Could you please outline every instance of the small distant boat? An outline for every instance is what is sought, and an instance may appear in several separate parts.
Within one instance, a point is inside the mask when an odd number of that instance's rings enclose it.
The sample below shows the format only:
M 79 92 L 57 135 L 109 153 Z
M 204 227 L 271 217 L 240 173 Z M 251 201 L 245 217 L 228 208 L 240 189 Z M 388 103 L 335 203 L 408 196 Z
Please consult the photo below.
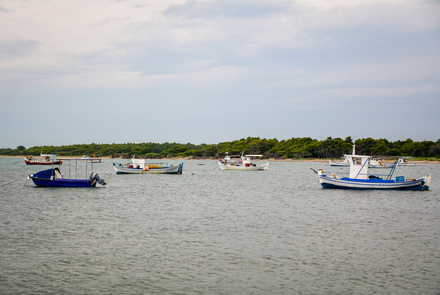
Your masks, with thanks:
M 69 177 L 67 178 L 62 175 L 60 169 L 57 167 L 41 171 L 37 173 L 29 175 L 28 178 L 32 179 L 35 185 L 41 187 L 95 187 L 97 183 L 102 185 L 106 185 L 106 181 L 100 178 L 98 174 L 93 171 L 93 163 L 100 163 L 102 159 L 94 158 L 88 158 L 84 157 L 82 158 L 63 158 L 64 161 L 69 161 Z M 90 170 L 91 172 L 89 178 L 83 178 L 71 177 L 71 172 L 76 168 L 75 175 L 78 175 L 78 162 L 85 162 L 85 171 L 88 176 L 88 163 L 92 164 Z M 76 167 L 72 168 L 70 164 L 73 162 L 76 162 Z
M 347 156 L 348 155 L 345 155 L 341 158 L 343 159 L 342 162 L 336 161 L 332 161 L 330 158 L 329 161 L 330 166 L 332 166 L 346 167 L 350 166 Z M 353 145 L 352 149 L 353 151 L 352 153 L 354 156 L 355 152 L 355 145 Z
M 182 174 L 183 170 L 183 163 L 176 166 L 170 165 L 166 162 L 150 162 L 145 159 L 135 159 L 133 156 L 132 162 L 124 165 L 115 163 L 113 163 L 113 167 L 117 175 L 118 174 Z
M 241 155 L 240 159 L 235 160 L 230 158 L 230 157 L 227 152 L 225 158 L 220 158 L 219 163 L 220 169 L 223 170 L 230 170 L 253 171 L 261 171 L 268 170 L 269 162 L 262 164 L 260 164 L 252 163 L 252 160 L 258 157 L 262 157 L 262 155 L 245 155 Z
M 343 161 L 339 162 L 340 161 L 332 161 L 330 158 L 329 161 L 330 166 L 340 166 L 347 167 L 349 166 L 349 162 L 348 161 L 345 157 L 342 157 Z
M 399 176 L 393 181 L 392 176 L 397 166 L 398 159 L 394 164 L 389 173 L 384 179 L 376 175 L 369 175 L 368 172 L 370 156 L 351 155 L 347 155 L 350 166 L 349 177 L 340 177 L 333 173 L 325 172 L 321 169 L 313 172 L 318 173 L 318 178 L 320 183 L 323 188 L 356 189 L 398 190 L 429 190 L 431 175 L 419 178 L 406 178 L 403 176 Z
M 408 162 L 408 159 L 410 159 L 413 157 L 402 157 L 398 159 L 398 166 L 415 166 L 415 163 Z
M 383 161 L 385 160 L 381 159 L 372 158 L 370 159 L 369 168 L 392 168 L 393 166 L 393 164 L 385 164 Z
M 63 162 L 60 160 L 56 159 L 56 155 L 54 154 L 43 154 L 41 153 L 39 158 L 34 158 L 33 156 L 29 156 L 23 159 L 25 160 L 26 165 L 53 165 L 53 164 L 57 165 L 61 165 Z

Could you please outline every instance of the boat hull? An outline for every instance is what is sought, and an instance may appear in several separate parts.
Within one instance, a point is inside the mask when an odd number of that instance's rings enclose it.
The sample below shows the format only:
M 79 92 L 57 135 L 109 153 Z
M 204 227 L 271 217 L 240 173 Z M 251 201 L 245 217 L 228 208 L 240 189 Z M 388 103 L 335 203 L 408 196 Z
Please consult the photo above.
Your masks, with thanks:
M 392 165 L 369 165 L 369 168 L 391 168 L 394 166 Z
M 408 179 L 404 181 L 385 180 L 379 179 L 370 179 L 366 180 L 362 179 L 342 178 L 336 178 L 331 176 L 323 175 L 318 175 L 318 178 L 322 187 L 326 189 L 346 189 L 369 190 L 429 190 L 429 187 L 431 176 L 421 178 L 417 179 Z
M 115 169 L 116 174 L 182 174 L 183 170 L 183 163 L 178 165 L 179 166 L 174 166 L 158 168 L 150 168 L 147 170 L 145 170 L 141 168 L 135 168 L 116 165 L 117 164 L 113 163 L 114 171 Z
M 268 170 L 269 163 L 258 165 L 253 166 L 253 165 L 248 166 L 241 164 L 225 164 L 221 162 L 219 162 L 220 169 L 223 170 L 230 170 L 249 171 L 263 171 Z
M 31 160 L 32 161 L 25 160 L 26 165 L 60 165 L 64 162 L 60 161 L 48 162 L 43 162 Z
M 43 187 L 95 187 L 96 185 L 96 181 L 93 181 L 89 179 L 43 179 L 35 177 L 30 177 L 33 181 L 36 186 Z

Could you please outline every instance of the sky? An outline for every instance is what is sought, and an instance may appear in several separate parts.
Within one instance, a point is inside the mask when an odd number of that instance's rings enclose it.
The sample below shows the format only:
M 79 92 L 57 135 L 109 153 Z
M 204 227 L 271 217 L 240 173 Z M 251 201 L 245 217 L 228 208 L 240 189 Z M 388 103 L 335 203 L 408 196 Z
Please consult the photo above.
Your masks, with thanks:
M 97 143 L 117 143 L 166 142 L 215 144 L 250 137 L 288 139 L 295 137 L 309 137 L 320 140 L 330 137 L 385 138 L 391 141 L 411 139 L 437 141 L 440 136 L 440 1 L 436 0 L 299 0 L 295 1 L 279 0 L 149 0 L 1 0 L 0 8 L 0 148 Z

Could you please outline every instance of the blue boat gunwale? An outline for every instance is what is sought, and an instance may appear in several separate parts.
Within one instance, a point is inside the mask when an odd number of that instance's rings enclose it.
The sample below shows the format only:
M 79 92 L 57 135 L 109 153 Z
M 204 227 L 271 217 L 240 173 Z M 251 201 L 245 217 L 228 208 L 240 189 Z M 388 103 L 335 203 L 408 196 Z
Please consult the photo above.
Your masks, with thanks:
M 358 190 L 392 190 L 423 190 L 429 190 L 429 186 L 427 186 L 421 187 L 420 185 L 416 184 L 415 184 L 411 186 L 403 187 L 388 187 L 386 188 L 378 186 L 372 187 L 349 187 L 326 183 L 321 183 L 322 188 L 327 189 L 337 189 Z
M 49 180 L 51 179 L 32 178 L 32 179 L 37 187 L 79 187 L 83 188 L 86 187 L 96 187 L 96 181 L 94 181 L 87 179 L 55 179 Z
M 340 180 L 349 181 L 364 183 L 396 183 L 396 181 L 394 180 L 385 180 L 381 178 L 377 178 L 363 179 L 356 179 L 344 177 L 345 178 L 340 178 Z M 324 176 L 328 177 L 329 176 L 323 175 Z
M 35 177 L 30 177 L 33 179 L 35 179 L 41 181 L 49 181 L 66 182 L 92 182 L 92 180 L 88 179 L 71 179 L 59 178 L 51 179 Z

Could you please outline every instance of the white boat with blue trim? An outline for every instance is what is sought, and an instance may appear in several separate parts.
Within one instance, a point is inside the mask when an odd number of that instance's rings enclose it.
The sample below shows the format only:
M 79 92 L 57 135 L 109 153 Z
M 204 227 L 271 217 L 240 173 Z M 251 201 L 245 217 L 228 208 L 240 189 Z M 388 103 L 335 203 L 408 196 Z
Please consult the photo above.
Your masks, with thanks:
M 398 160 L 395 162 L 388 175 L 372 175 L 368 174 L 370 156 L 350 155 L 346 155 L 350 166 L 349 173 L 349 177 L 338 177 L 335 173 L 325 172 L 320 168 L 317 172 L 313 169 L 318 175 L 319 182 L 323 188 L 352 189 L 400 190 L 429 190 L 431 175 L 419 178 L 406 178 L 403 176 L 397 176 L 395 180 L 391 178 L 397 166 Z
M 113 167 L 117 175 L 118 174 L 182 174 L 183 170 L 183 163 L 176 165 L 169 165 L 168 162 L 151 162 L 150 160 L 142 159 L 137 159 L 133 157 L 132 162 L 124 165 L 122 164 L 113 163 Z

